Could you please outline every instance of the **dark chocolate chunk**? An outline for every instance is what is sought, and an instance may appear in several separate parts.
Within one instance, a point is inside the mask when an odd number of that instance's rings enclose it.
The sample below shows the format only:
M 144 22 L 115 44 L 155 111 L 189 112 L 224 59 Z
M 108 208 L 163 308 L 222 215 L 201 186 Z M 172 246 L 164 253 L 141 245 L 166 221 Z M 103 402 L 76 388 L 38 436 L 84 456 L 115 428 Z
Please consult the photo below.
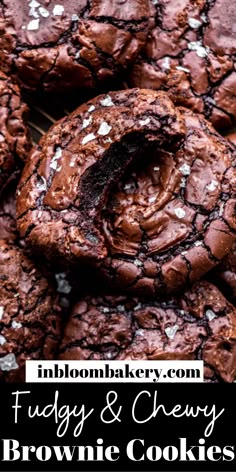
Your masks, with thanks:
M 14 75 L 22 86 L 30 90 L 63 91 L 70 88 L 88 88 L 95 87 L 101 82 L 109 82 L 124 70 L 135 60 L 140 50 L 144 46 L 148 31 L 149 9 L 149 0 L 76 0 L 57 1 L 53 0 L 30 1 L 26 0 L 4 0 L 0 6 L 0 47 L 1 51 L 0 68 L 6 72 Z
M 4 241 L 0 241 L 0 357 L 0 380 L 9 382 L 24 381 L 24 369 L 26 360 L 49 359 L 54 359 L 57 353 L 58 344 L 60 341 L 60 323 L 59 308 L 54 305 L 55 295 L 53 290 L 46 279 L 38 270 L 30 260 L 24 255 L 22 251 L 12 244 L 8 244 Z
M 236 74 L 235 70 L 236 44 L 236 10 L 234 0 L 201 0 L 197 1 L 187 0 L 180 1 L 172 0 L 159 0 L 152 3 L 152 31 L 149 36 L 146 46 L 132 69 L 130 76 L 130 84 L 137 87 L 167 90 L 170 96 L 176 103 L 189 107 L 198 112 L 202 112 L 218 128 L 228 128 L 235 122 L 236 114 Z
M 81 299 L 75 306 L 65 329 L 60 351 L 60 359 L 67 360 L 178 360 L 203 360 L 205 367 L 205 378 L 211 381 L 218 381 L 233 382 L 236 378 L 236 309 L 229 303 L 215 286 L 207 282 L 203 281 L 195 285 L 181 296 L 162 301 L 157 299 L 150 302 L 138 299 L 112 295 L 96 297 L 88 296 Z

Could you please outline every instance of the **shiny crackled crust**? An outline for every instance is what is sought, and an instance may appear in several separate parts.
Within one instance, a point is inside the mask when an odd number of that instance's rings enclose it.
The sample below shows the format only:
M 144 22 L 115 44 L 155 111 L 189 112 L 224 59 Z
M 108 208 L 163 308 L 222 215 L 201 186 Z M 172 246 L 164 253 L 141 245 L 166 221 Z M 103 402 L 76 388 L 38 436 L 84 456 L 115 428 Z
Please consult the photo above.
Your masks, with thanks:
M 185 140 L 175 154 L 159 151 L 158 155 L 152 154 L 150 161 L 144 166 L 142 162 L 139 168 L 135 165 L 129 170 L 116 189 L 111 192 L 103 217 L 103 226 L 110 249 L 109 256 L 99 263 L 99 267 L 111 286 L 138 293 L 153 295 L 163 292 L 171 292 L 197 280 L 214 267 L 229 252 L 235 238 L 235 150 L 213 130 L 203 118 L 181 108 L 187 128 Z
M 0 68 L 6 72 L 15 75 L 21 85 L 30 90 L 62 91 L 68 88 L 89 87 L 97 87 L 99 82 L 112 80 L 136 58 L 147 37 L 149 13 L 149 0 L 130 0 L 125 2 L 116 0 L 68 0 L 58 2 L 54 0 L 43 0 L 39 2 L 23 0 L 5 0 L 0 2 L 0 47 L 1 51 Z
M 176 108 L 163 92 L 128 90 L 100 97 L 80 107 L 73 113 L 51 128 L 30 156 L 20 182 L 17 201 L 18 225 L 21 235 L 32 248 L 40 250 L 50 257 L 59 257 L 66 262 L 93 261 L 113 286 L 149 295 L 161 292 L 170 292 L 198 279 L 217 264 L 229 252 L 235 238 L 235 175 L 231 146 L 202 118 L 194 115 L 189 111 Z M 121 181 L 118 191 L 114 186 Z
M 130 74 L 130 86 L 167 90 L 170 96 L 179 104 L 190 107 L 197 112 L 203 112 L 207 118 L 211 120 L 216 128 L 230 127 L 235 122 L 236 114 L 236 74 L 235 70 L 236 46 L 236 31 L 235 27 L 236 17 L 235 2 L 230 0 L 200 0 L 196 1 L 186 0 L 158 0 L 158 2 L 153 1 L 152 30 L 144 50 L 139 57 Z
M 185 131 L 184 123 L 180 114 L 165 94 L 149 91 L 140 91 L 136 89 L 118 92 L 100 96 L 81 106 L 50 129 L 33 151 L 28 160 L 22 175 L 17 195 L 18 226 L 27 243 L 43 249 L 49 256 L 54 253 L 75 262 L 83 257 L 97 260 L 105 257 L 108 250 L 105 243 L 105 236 L 100 228 L 101 213 L 112 185 L 118 181 L 132 161 L 136 161 L 143 152 L 143 147 L 154 142 L 160 147 L 167 146 L 175 148 L 177 142 L 183 139 Z
M 75 306 L 65 329 L 60 351 L 60 359 L 67 360 L 101 360 L 185 360 L 196 359 L 204 361 L 205 369 L 205 380 L 232 382 L 236 379 L 236 310 L 224 297 L 214 285 L 203 281 L 195 285 L 181 296 L 164 301 L 142 301 L 136 298 L 114 295 L 94 297 L 88 296 L 80 300 Z
M 47 281 L 39 272 L 28 258 L 24 256 L 23 252 L 15 246 L 0 240 L 0 247 L 0 364 L 0 381 L 24 381 L 24 366 L 27 359 L 35 360 L 38 359 L 55 359 L 58 344 L 60 340 L 60 316 L 58 317 L 58 307 L 53 305 L 53 301 L 55 296 Z
M 22 102 L 18 86 L 12 82 L 13 81 L 0 71 L 0 194 L 9 177 L 19 166 L 22 160 L 24 161 L 30 150 L 30 140 L 25 121 L 25 116 L 27 112 L 27 106 Z

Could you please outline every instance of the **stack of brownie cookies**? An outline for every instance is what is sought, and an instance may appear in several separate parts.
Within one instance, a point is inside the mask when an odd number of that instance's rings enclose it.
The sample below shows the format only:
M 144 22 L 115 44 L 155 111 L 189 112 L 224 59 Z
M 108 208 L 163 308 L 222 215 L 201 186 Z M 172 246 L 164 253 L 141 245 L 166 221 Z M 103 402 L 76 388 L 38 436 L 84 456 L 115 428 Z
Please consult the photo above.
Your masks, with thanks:
M 236 11 L 231 0 L 190 0 L 79 0 L 75 1 L 33 0 L 14 1 L 5 0 L 0 7 L 0 190 L 0 380 L 5 381 L 24 381 L 24 368 L 26 359 L 183 360 L 203 359 L 205 368 L 205 380 L 209 382 L 234 382 L 236 378 L 236 154 L 234 126 L 236 119 Z M 79 96 L 80 106 L 52 126 L 38 143 L 32 144 L 27 125 L 27 106 L 22 102 L 21 91 L 26 102 L 35 97 L 57 98 Z M 92 97 L 84 103 L 83 96 Z

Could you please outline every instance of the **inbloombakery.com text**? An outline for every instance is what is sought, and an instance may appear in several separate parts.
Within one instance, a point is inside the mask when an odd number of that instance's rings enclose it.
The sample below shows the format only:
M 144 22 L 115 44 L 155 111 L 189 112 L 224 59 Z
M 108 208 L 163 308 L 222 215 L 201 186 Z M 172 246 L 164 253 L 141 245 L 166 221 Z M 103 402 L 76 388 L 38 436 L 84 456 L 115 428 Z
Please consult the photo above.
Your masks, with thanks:
M 35 460 L 46 462 L 51 460 L 62 461 L 79 461 L 83 462 L 88 461 L 109 461 L 114 462 L 119 460 L 122 452 L 120 446 L 114 445 L 105 445 L 102 438 L 98 438 L 95 445 L 82 445 L 64 446 L 60 445 L 51 446 L 43 445 L 39 446 L 29 445 L 20 445 L 19 441 L 12 439 L 3 439 L 3 452 L 2 461 L 28 461 Z M 135 462 L 146 461 L 156 462 L 160 460 L 164 460 L 169 462 L 180 461 L 214 461 L 233 461 L 235 457 L 234 446 L 228 445 L 222 447 L 217 445 L 207 446 L 205 438 L 200 438 L 197 444 L 188 444 L 187 438 L 179 438 L 176 445 L 167 445 L 163 447 L 156 445 L 146 446 L 144 439 L 133 439 L 129 441 L 126 447 L 126 454 L 128 459 Z
M 62 361 L 28 361 L 26 367 L 26 380 L 30 382 L 50 382 L 54 381 L 67 382 L 99 382 L 103 381 L 107 383 L 112 382 L 203 382 L 203 361 L 151 361 L 124 361 L 86 361 L 70 361 L 66 362 Z

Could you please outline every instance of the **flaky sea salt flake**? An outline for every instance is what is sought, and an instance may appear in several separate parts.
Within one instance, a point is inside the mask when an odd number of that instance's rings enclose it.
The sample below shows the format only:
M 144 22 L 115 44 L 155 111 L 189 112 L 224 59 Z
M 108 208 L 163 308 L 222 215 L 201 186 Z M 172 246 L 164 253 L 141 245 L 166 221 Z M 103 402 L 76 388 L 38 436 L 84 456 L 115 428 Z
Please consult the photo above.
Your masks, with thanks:
M 100 126 L 98 130 L 98 134 L 101 136 L 105 136 L 109 134 L 112 128 L 108 123 L 104 121 Z
M 178 330 L 178 325 L 174 325 L 174 326 L 169 327 L 165 329 L 165 332 L 167 336 L 169 339 L 173 340 Z
M 59 4 L 58 4 L 54 6 L 53 11 L 53 15 L 56 16 L 62 16 L 62 15 L 64 11 L 64 6 Z
M 186 176 L 190 175 L 191 172 L 191 168 L 188 164 L 184 163 L 183 163 L 179 169 L 179 170 L 182 174 Z
M 136 311 L 142 308 L 142 304 L 141 303 L 137 304 L 134 308 L 134 311 Z
M 11 325 L 13 329 L 18 329 L 22 327 L 22 324 L 21 323 L 14 320 L 13 320 Z
M 0 336 L 0 344 L 1 346 L 5 344 L 7 341 L 5 337 L 1 335 Z
M 11 353 L 1 358 L 0 359 L 0 369 L 3 371 L 9 371 L 14 370 L 18 368 L 18 364 L 17 364 L 15 355 L 12 353 Z
M 59 273 L 55 274 L 55 276 L 57 284 L 57 292 L 63 294 L 68 294 L 70 293 L 72 288 L 67 279 L 66 278 L 66 273 L 62 272 L 64 273 Z
M 148 201 L 150 202 L 148 203 L 154 203 L 156 200 L 156 196 L 151 196 L 153 197 L 149 197 Z
M 217 187 L 218 186 L 218 182 L 214 180 L 212 180 L 206 187 L 206 189 L 210 191 L 214 191 Z
M 82 125 L 82 129 L 86 129 L 92 122 L 92 117 L 87 118 L 89 119 L 84 119 Z
M 101 311 L 105 314 L 110 312 L 110 309 L 106 307 L 104 307 L 104 309 L 103 307 Z
M 186 214 L 186 212 L 181 208 L 176 208 L 174 211 L 175 215 L 180 219 L 184 218 Z
M 47 18 L 50 14 L 47 9 L 44 9 L 46 8 L 40 6 L 39 11 L 40 15 L 45 18 Z
M 100 104 L 104 107 L 109 107 L 114 106 L 114 104 L 111 97 L 109 96 L 111 95 L 107 95 L 105 98 L 100 101 Z
M 92 105 L 88 108 L 88 112 L 90 113 L 94 111 L 95 111 L 95 107 L 96 106 Z
M 196 52 L 196 53 L 200 58 L 204 58 L 208 56 L 209 51 L 210 51 L 208 47 L 204 47 L 200 41 L 195 41 L 197 42 L 189 42 L 188 45 L 188 49 Z
M 4 307 L 2 306 L 0 306 L 0 320 L 2 320 L 4 312 Z
M 200 27 L 202 23 L 198 20 L 194 18 L 189 18 L 188 21 L 190 27 L 194 29 L 198 29 Z
M 206 310 L 206 314 L 205 312 L 207 318 L 208 318 L 209 321 L 212 321 L 215 317 L 216 319 L 216 314 L 211 310 L 210 309 Z
M 167 57 L 163 60 L 162 65 L 162 69 L 165 70 L 169 70 L 170 68 L 170 59 L 171 58 Z
M 87 135 L 82 139 L 82 145 L 85 145 L 96 138 L 94 134 L 95 133 L 91 133 Z
M 36 19 L 32 20 L 28 23 L 27 28 L 28 31 L 38 30 L 39 26 L 39 19 Z
M 135 258 L 134 263 L 136 266 L 137 267 L 138 267 L 142 266 L 142 262 L 138 259 L 136 259 Z
M 187 68 L 182 66 L 176 66 L 176 69 L 184 72 L 188 73 L 191 71 Z
M 35 18 L 39 18 L 39 14 L 37 12 L 34 8 L 31 8 L 29 12 L 29 16 L 33 16 Z
M 144 330 L 142 329 L 138 329 L 135 334 L 137 336 L 144 336 Z
M 139 123 L 141 126 L 144 126 L 149 124 L 150 122 L 150 118 L 146 118 L 145 120 L 140 120 Z
M 37 8 L 40 7 L 40 3 L 35 0 L 31 0 L 30 4 L 29 2 L 29 7 L 33 8 Z

